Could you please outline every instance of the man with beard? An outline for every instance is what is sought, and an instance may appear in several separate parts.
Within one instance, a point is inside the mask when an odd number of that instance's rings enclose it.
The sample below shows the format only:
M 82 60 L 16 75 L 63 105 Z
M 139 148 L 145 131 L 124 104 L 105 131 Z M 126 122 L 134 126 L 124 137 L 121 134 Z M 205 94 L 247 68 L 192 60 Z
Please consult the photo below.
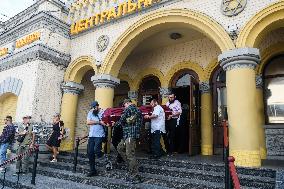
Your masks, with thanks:
M 96 176 L 97 172 L 95 166 L 95 156 L 100 157 L 103 155 L 102 152 L 102 143 L 104 139 L 105 135 L 105 131 L 104 128 L 105 124 L 102 120 L 102 116 L 103 112 L 99 107 L 99 103 L 95 100 L 91 105 L 92 109 L 89 112 L 87 118 L 87 125 L 90 126 L 88 144 L 87 149 L 88 159 L 89 157 L 90 170 L 89 174 L 87 176 L 89 177 Z
M 167 107 L 172 110 L 172 115 L 169 116 L 166 124 L 167 128 L 168 144 L 168 149 L 167 149 L 170 156 L 174 152 L 175 146 L 175 141 L 176 131 L 177 121 L 182 112 L 181 104 L 176 98 L 175 94 L 173 94 L 173 93 L 168 96 L 169 101 L 166 104 Z

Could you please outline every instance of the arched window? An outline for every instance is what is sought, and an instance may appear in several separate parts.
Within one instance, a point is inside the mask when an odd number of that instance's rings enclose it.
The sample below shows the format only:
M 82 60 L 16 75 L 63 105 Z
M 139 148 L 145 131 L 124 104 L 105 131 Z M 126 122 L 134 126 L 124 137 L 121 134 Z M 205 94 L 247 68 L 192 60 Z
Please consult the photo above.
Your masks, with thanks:
M 138 105 L 149 105 L 150 103 L 150 99 L 154 98 L 158 100 L 160 103 L 160 95 L 159 90 L 161 85 L 159 79 L 155 76 L 146 76 L 142 81 L 139 88 L 139 98 Z
M 266 119 L 266 123 L 269 124 L 284 123 L 284 55 L 282 55 L 272 58 L 266 66 L 263 73 L 264 79 L 264 99 L 265 103 Z

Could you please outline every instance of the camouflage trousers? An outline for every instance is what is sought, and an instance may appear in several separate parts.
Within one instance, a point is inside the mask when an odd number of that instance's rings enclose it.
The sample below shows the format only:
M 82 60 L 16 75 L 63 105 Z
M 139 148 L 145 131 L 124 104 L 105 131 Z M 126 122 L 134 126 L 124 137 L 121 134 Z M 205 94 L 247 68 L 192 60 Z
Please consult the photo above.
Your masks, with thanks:
M 117 148 L 118 152 L 121 156 L 125 162 L 128 162 L 128 169 L 130 173 L 132 176 L 136 176 L 138 173 L 138 167 L 135 155 L 136 141 L 135 139 L 131 138 L 127 138 L 126 140 L 122 139 L 120 143 L 119 143 Z

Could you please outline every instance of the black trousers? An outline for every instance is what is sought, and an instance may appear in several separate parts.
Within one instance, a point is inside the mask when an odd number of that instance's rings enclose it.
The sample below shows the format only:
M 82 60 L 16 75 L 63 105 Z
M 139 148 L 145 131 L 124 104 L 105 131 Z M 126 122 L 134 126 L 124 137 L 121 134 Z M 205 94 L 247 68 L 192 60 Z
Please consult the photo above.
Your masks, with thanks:
M 152 148 L 152 152 L 154 156 L 160 157 L 162 154 L 162 150 L 160 140 L 162 133 L 161 131 L 157 130 L 153 132 L 152 135 L 152 144 L 151 142 L 152 146 L 151 144 Z
M 171 118 L 173 119 L 167 120 L 166 124 L 167 134 L 168 152 L 169 153 L 173 153 L 175 150 L 175 143 L 176 131 L 177 119 Z

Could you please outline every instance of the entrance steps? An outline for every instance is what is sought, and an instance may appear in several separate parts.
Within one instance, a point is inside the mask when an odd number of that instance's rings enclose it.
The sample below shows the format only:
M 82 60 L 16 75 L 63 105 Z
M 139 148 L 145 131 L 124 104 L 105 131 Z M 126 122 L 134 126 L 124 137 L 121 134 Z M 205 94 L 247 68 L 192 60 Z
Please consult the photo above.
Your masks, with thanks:
M 87 157 L 85 153 L 79 153 L 78 161 L 77 172 L 73 174 L 73 153 L 63 152 L 59 155 L 57 163 L 51 163 L 45 158 L 40 158 L 37 171 L 36 186 L 30 184 L 31 175 L 27 175 L 20 177 L 26 181 L 21 184 L 21 188 L 65 188 L 69 189 L 82 188 L 91 189 L 95 188 L 122 189 L 128 188 L 155 189 L 166 189 L 170 188 L 187 189 L 217 189 L 224 188 L 224 175 L 225 169 L 220 157 L 216 159 L 209 157 L 200 156 L 190 157 L 181 157 L 177 156 L 169 157 L 163 157 L 159 160 L 151 160 L 146 157 L 139 156 L 137 159 L 139 163 L 139 171 L 143 182 L 138 184 L 133 184 L 127 181 L 127 172 L 124 164 L 114 166 L 113 170 L 107 171 L 105 168 L 105 157 L 97 159 L 97 167 L 99 175 L 91 178 L 85 176 L 89 169 Z M 254 189 L 258 188 L 265 189 L 271 189 L 275 188 L 275 184 L 276 170 L 267 168 L 236 168 L 243 188 Z M 8 176 L 8 186 L 13 187 L 15 183 L 16 177 Z M 110 155 L 110 159 L 114 162 L 115 157 Z

